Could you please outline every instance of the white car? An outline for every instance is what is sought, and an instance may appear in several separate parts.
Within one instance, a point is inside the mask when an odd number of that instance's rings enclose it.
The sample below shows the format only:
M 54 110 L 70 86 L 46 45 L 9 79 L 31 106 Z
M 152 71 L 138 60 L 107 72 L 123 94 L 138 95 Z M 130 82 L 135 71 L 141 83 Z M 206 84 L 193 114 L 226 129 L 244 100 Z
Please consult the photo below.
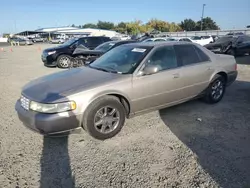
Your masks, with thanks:
M 144 42 L 154 42 L 163 41 L 167 41 L 167 38 L 159 37 L 155 38 L 149 38 L 145 40 L 141 41 Z
M 192 42 L 189 38 L 183 37 L 171 37 L 166 39 L 168 40 L 166 41 L 179 41 Z
M 208 44 L 214 42 L 214 40 L 212 36 L 195 36 L 190 38 L 192 42 L 199 44 L 203 46 Z

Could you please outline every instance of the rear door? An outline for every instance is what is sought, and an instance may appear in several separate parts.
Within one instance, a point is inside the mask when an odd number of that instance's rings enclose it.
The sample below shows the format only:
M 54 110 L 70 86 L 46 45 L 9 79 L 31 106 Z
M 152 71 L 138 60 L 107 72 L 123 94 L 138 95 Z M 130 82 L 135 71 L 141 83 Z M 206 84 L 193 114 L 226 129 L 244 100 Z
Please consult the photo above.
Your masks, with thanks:
M 183 98 L 190 98 L 202 93 L 207 87 L 209 85 L 210 79 L 214 71 L 215 71 L 212 65 L 212 63 L 208 55 L 203 52 L 200 47 L 197 46 L 192 44 L 183 44 L 179 45 L 174 45 L 174 47 L 177 57 L 178 61 L 182 66 L 180 73 L 180 77 L 184 94 Z

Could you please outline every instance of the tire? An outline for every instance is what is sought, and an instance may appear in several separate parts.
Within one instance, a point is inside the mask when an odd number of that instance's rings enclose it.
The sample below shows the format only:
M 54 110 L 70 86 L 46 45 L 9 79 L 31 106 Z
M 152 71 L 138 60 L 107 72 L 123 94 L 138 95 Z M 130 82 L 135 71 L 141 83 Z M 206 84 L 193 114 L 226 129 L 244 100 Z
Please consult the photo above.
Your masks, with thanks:
M 207 89 L 204 99 L 206 103 L 213 104 L 218 103 L 223 98 L 225 91 L 226 87 L 226 83 L 225 78 L 220 75 L 217 75 L 216 77 L 211 83 Z
M 112 137 L 119 133 L 123 126 L 125 122 L 126 112 L 123 106 L 117 97 L 107 95 L 96 100 L 88 106 L 83 118 L 83 128 L 93 137 L 99 140 L 104 140 Z M 105 108 L 107 108 L 106 112 L 107 112 L 105 117 L 104 113 L 103 114 Z M 114 115 L 110 115 L 114 108 L 115 109 L 116 109 L 113 114 Z
M 57 66 L 60 68 L 69 68 L 70 62 L 70 56 L 66 55 L 60 55 L 57 59 Z

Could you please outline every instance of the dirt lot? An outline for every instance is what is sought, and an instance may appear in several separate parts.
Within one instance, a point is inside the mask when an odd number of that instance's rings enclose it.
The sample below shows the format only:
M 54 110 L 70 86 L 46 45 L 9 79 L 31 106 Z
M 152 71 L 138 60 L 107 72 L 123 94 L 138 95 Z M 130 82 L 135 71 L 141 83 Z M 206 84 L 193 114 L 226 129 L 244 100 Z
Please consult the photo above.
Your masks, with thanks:
M 182 105 L 137 117 L 133 119 L 127 120 L 126 124 L 118 136 L 106 141 L 96 141 L 85 133 L 70 136 L 66 138 L 46 138 L 25 128 L 18 119 L 14 109 L 15 102 L 20 95 L 21 87 L 32 79 L 54 72 L 61 71 L 57 68 L 45 68 L 40 60 L 41 50 L 49 45 L 37 45 L 20 47 L 13 47 L 11 52 L 10 47 L 4 47 L 5 52 L 0 51 L 0 112 L 0 188 L 23 188 L 28 187 L 55 188 L 63 187 L 68 188 L 77 187 L 173 187 L 202 188 L 206 187 L 245 188 L 250 187 L 250 95 L 250 57 L 242 57 L 238 59 L 239 76 L 237 81 L 227 89 L 226 95 L 221 103 L 214 105 L 207 105 L 200 101 L 193 101 Z

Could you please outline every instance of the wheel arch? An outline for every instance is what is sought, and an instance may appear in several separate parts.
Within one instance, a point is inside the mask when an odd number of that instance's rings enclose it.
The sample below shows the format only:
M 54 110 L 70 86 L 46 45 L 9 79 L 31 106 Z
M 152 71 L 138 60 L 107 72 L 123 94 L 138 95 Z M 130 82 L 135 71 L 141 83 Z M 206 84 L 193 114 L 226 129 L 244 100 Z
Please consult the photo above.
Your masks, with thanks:
M 210 79 L 210 83 L 214 81 L 217 77 L 218 75 L 223 77 L 223 79 L 224 77 L 226 84 L 228 80 L 228 76 L 226 72 L 227 71 L 222 70 L 220 71 L 219 71 L 213 74 Z
M 90 104 L 96 100 L 98 100 L 98 99 L 107 95 L 114 96 L 118 98 L 121 103 L 124 107 L 126 111 L 126 116 L 128 119 L 130 112 L 131 114 L 131 101 L 129 97 L 127 95 L 117 91 L 110 91 L 108 92 L 100 93 L 93 96 L 86 106 L 84 110 L 85 112 L 87 108 L 88 108 Z

